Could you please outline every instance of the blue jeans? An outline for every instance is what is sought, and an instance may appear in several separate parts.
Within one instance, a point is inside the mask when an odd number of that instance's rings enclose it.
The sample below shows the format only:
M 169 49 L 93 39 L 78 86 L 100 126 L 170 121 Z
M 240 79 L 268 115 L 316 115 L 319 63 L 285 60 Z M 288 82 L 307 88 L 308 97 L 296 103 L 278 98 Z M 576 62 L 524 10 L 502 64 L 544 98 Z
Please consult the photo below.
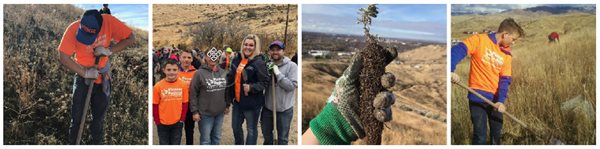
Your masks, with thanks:
M 293 107 L 282 112 L 278 112 L 276 113 L 277 119 L 277 137 L 277 145 L 287 145 L 288 143 L 288 138 L 290 126 L 293 116 Z M 261 118 L 261 124 L 262 132 L 264 139 L 264 145 L 273 145 L 273 127 L 273 112 L 267 108 L 263 107 L 262 109 Z
M 492 145 L 499 145 L 501 142 L 501 132 L 503 120 L 502 113 L 495 110 L 493 106 L 486 104 L 474 102 L 469 102 L 469 106 L 471 115 L 471 119 L 473 127 L 473 131 L 472 144 L 475 145 L 483 145 L 487 144 L 487 137 L 488 123 L 489 125 L 490 137 Z
M 177 123 L 170 125 L 165 125 L 161 124 L 157 125 L 157 129 L 159 138 L 159 144 L 162 145 L 179 145 L 181 144 L 182 130 L 184 124 L 181 122 L 177 122 Z
M 203 145 L 218 145 L 220 144 L 221 136 L 221 130 L 223 122 L 224 117 L 224 113 L 222 113 L 215 116 L 211 116 L 207 114 L 201 115 L 201 120 L 198 122 L 200 134 L 201 134 L 200 139 L 200 144 Z
M 102 84 L 94 84 L 90 101 L 90 106 L 92 118 L 92 122 L 89 126 L 92 138 L 91 143 L 98 145 L 103 143 L 103 138 L 104 134 L 103 130 L 103 126 L 105 115 L 108 109 L 110 100 L 108 95 L 105 94 L 102 89 Z M 74 80 L 73 91 L 73 98 L 71 108 L 71 121 L 69 129 L 69 144 L 76 144 L 76 140 L 79 127 L 83 112 L 86 97 L 89 86 L 85 84 L 85 79 L 79 76 L 75 76 Z M 85 133 L 82 134 L 82 139 L 85 138 Z
M 248 132 L 245 144 L 248 145 L 256 145 L 257 143 L 257 138 L 258 134 L 257 127 L 260 112 L 260 108 L 247 110 L 242 110 L 236 102 L 233 102 L 232 121 L 232 127 L 234 135 L 235 145 L 244 145 L 244 133 L 242 127 L 243 122 L 244 124 L 244 120 L 246 120 L 246 124 Z

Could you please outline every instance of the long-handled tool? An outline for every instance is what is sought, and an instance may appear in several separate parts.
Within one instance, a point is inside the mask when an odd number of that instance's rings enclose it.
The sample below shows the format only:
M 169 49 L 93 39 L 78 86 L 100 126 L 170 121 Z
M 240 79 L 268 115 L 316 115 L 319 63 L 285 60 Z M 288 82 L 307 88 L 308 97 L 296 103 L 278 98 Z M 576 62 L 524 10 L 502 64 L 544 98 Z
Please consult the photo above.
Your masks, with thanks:
M 91 96 L 94 86 L 95 79 L 90 79 L 90 83 L 88 87 L 88 91 L 86 97 L 83 109 L 83 114 L 82 114 L 79 126 L 79 128 L 76 140 L 76 145 L 80 145 L 82 135 L 84 127 L 86 117 L 90 102 Z M 97 56 L 94 63 L 95 63 L 93 68 L 98 69 L 98 65 L 99 61 L 102 56 Z
M 483 100 L 486 103 L 497 108 L 495 104 L 488 99 L 483 96 L 474 90 L 464 84 L 463 84 L 459 82 L 452 82 L 467 90 L 471 93 L 477 96 Z M 536 135 L 535 134 L 538 134 L 531 129 L 522 121 L 518 119 L 513 115 L 506 111 L 502 113 L 505 115 L 506 115 L 513 120 L 522 126 L 528 131 L 532 133 L 533 133 L 536 138 L 540 137 Z
M 276 109 L 277 111 L 276 104 L 277 100 L 275 90 L 276 92 L 275 83 L 275 75 L 273 74 L 271 78 L 272 78 L 272 98 L 271 98 L 273 105 L 272 111 L 273 113 L 273 129 L 274 131 L 273 144 L 276 145 L 278 144 L 277 138 L 278 139 L 277 123 L 276 122 L 277 116 Z

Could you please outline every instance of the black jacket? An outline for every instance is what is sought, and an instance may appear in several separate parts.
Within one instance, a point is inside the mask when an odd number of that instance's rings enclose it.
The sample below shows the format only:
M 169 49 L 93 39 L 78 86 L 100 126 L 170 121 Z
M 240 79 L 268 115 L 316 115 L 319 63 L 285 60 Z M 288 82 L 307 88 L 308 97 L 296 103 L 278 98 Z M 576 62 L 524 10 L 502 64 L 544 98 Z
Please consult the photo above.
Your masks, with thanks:
M 266 57 L 262 55 L 258 55 L 253 57 L 249 59 L 244 69 L 243 75 L 248 79 L 244 80 L 241 76 L 241 84 L 250 84 L 250 91 L 247 96 L 244 95 L 243 86 L 244 85 L 240 85 L 240 102 L 235 101 L 235 79 L 236 71 L 242 59 L 242 58 L 239 52 L 233 59 L 227 77 L 227 83 L 231 82 L 230 88 L 228 87 L 227 94 L 226 98 L 233 100 L 234 106 L 238 106 L 243 110 L 257 109 L 263 107 L 265 98 L 264 92 L 270 84 L 268 73 L 266 66 Z

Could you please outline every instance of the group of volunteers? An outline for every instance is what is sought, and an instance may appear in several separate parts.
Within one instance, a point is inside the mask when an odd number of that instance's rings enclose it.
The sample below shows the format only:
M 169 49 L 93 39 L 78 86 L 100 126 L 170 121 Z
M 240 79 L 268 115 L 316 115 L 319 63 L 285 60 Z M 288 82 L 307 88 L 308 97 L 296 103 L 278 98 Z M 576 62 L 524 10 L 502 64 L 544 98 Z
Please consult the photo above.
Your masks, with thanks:
M 159 145 L 174 145 L 181 144 L 182 132 L 185 132 L 185 142 L 188 146 L 194 143 L 194 129 L 197 122 L 200 135 L 200 145 L 218 145 L 221 141 L 223 123 L 225 115 L 231 114 L 231 127 L 236 145 L 257 145 L 259 117 L 264 139 L 263 145 L 275 144 L 284 145 L 288 143 L 288 136 L 293 115 L 293 106 L 295 102 L 295 91 L 297 87 L 297 64 L 292 62 L 288 57 L 284 56 L 285 46 L 281 41 L 274 41 L 268 46 L 267 55 L 261 52 L 260 40 L 258 36 L 251 34 L 242 39 L 240 51 L 234 51 L 232 47 L 224 46 L 223 51 L 213 47 L 205 50 L 190 49 L 163 48 L 155 54 L 160 64 L 158 68 L 163 72 L 165 77 L 154 85 L 153 90 L 152 115 L 159 135 Z M 246 122 L 246 137 L 242 124 Z M 276 116 L 276 123 L 272 120 Z

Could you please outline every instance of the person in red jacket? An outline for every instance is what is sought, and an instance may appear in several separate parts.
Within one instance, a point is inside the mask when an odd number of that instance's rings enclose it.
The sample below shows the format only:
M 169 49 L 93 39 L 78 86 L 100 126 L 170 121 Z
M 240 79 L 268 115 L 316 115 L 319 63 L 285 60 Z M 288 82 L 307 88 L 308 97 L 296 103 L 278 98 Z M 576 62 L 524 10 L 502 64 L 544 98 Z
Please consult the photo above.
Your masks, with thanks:
M 153 88 L 153 118 L 157 128 L 159 139 L 159 145 L 179 145 L 181 142 L 183 124 L 188 109 L 189 93 L 188 91 L 189 87 L 185 82 L 177 78 L 177 74 L 179 73 L 177 62 L 174 60 L 170 59 L 163 65 L 163 72 L 167 75 L 164 79 L 158 82 Z

